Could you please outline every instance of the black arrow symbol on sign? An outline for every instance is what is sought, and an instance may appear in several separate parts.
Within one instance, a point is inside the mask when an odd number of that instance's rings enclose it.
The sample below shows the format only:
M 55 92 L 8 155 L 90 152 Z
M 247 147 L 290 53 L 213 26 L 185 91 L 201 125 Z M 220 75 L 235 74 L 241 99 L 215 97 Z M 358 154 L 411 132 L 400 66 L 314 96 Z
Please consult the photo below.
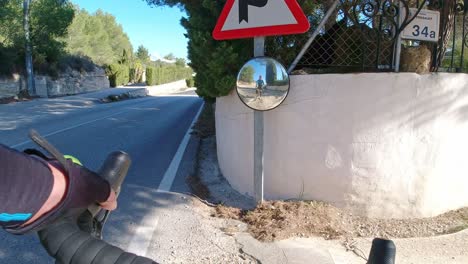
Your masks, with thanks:
M 248 23 L 249 18 L 248 17 L 248 6 L 263 7 L 268 3 L 268 0 L 239 0 L 239 23 L 243 22 L 241 21 L 245 21 Z

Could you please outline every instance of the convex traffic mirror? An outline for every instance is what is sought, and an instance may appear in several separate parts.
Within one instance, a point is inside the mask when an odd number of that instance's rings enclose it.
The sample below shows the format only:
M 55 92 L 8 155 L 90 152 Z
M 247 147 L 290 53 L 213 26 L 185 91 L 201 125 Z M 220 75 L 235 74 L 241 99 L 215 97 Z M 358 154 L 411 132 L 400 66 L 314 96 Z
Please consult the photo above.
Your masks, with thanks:
M 279 106 L 286 98 L 288 94 L 290 86 L 290 81 L 289 76 L 284 66 L 274 59 L 267 57 L 257 57 L 247 62 L 241 69 L 238 75 L 237 82 L 237 92 L 242 102 L 252 109 L 260 111 L 266 111 L 271 110 Z

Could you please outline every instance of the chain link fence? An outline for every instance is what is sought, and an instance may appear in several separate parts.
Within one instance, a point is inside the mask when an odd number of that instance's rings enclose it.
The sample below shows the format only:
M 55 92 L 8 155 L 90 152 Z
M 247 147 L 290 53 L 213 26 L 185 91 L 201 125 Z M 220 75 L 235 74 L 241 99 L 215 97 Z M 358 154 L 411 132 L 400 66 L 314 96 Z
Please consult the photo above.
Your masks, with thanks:
M 398 43 L 398 36 L 423 8 L 441 11 L 441 35 L 437 44 L 414 41 L 401 41 L 403 70 L 410 71 L 417 66 L 410 65 L 414 60 L 411 47 L 425 47 L 424 51 L 428 52 L 425 63 L 429 65 L 427 70 L 437 71 L 443 64 L 447 70 L 455 68 L 454 64 L 447 64 L 446 50 L 454 54 L 453 62 L 462 61 L 467 57 L 462 55 L 465 50 L 461 43 L 467 44 L 468 27 L 459 26 L 454 29 L 462 32 L 455 39 L 457 43 L 450 48 L 448 43 L 449 36 L 452 32 L 455 9 L 463 10 L 463 1 L 451 0 L 432 0 L 428 1 L 416 0 L 340 0 L 336 8 L 331 11 L 331 15 L 322 28 L 319 29 L 319 33 L 295 67 L 293 73 L 334 73 L 395 71 L 399 66 L 400 58 L 396 58 Z M 317 29 L 319 24 L 333 5 L 335 0 L 305 0 L 299 2 L 309 19 L 311 26 L 311 31 L 304 34 L 289 36 L 281 36 L 267 39 L 266 50 L 266 55 L 277 58 L 285 65 L 289 67 L 306 43 L 313 31 Z M 416 15 L 410 16 L 409 8 L 416 8 Z M 459 22 L 459 18 L 455 21 Z

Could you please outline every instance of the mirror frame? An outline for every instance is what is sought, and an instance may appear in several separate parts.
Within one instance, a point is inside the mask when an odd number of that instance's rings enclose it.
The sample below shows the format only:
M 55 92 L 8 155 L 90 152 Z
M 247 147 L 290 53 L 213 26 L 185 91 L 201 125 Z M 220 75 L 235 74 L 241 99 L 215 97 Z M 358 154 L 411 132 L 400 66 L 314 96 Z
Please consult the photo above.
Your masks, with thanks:
M 275 59 L 271 57 L 265 56 L 260 56 L 252 58 L 245 63 L 244 64 L 239 71 L 236 77 L 236 92 L 241 102 L 249 108 L 255 111 L 267 112 L 275 109 L 282 105 L 287 98 L 290 92 L 291 86 L 291 75 L 288 73 L 286 68 L 282 63 Z M 284 97 L 277 106 L 274 107 L 269 109 L 263 110 L 256 109 L 250 106 L 245 102 L 244 101 L 239 93 L 239 88 L 237 84 L 239 75 L 242 69 L 250 62 L 257 59 L 261 59 L 264 58 L 271 59 L 273 60 L 284 68 L 288 76 L 288 88 Z

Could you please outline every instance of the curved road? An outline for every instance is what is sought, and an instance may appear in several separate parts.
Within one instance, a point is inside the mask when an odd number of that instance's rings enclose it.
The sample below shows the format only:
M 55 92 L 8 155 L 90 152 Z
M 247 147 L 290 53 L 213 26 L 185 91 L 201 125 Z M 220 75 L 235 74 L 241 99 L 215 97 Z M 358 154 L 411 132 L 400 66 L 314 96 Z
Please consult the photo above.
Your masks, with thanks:
M 153 197 L 179 148 L 202 104 L 202 100 L 195 96 L 171 96 L 149 97 L 108 104 L 97 104 L 96 99 L 102 96 L 98 93 L 90 95 L 38 100 L 19 104 L 0 105 L 0 143 L 20 149 L 34 146 L 27 138 L 28 129 L 34 128 L 47 138 L 64 153 L 76 156 L 87 166 L 96 170 L 109 152 L 122 149 L 131 155 L 133 162 L 119 201 L 119 209 L 112 215 L 105 234 L 107 240 L 124 248 L 137 247 L 148 242 L 133 241 L 136 233 L 141 231 L 142 220 L 156 207 L 161 206 Z M 54 263 L 39 245 L 35 235 L 15 237 L 0 230 L 0 263 Z M 170 190 L 185 191 L 184 179 L 185 175 L 176 165 L 175 170 L 177 176 Z M 186 150 L 182 145 L 181 150 Z

